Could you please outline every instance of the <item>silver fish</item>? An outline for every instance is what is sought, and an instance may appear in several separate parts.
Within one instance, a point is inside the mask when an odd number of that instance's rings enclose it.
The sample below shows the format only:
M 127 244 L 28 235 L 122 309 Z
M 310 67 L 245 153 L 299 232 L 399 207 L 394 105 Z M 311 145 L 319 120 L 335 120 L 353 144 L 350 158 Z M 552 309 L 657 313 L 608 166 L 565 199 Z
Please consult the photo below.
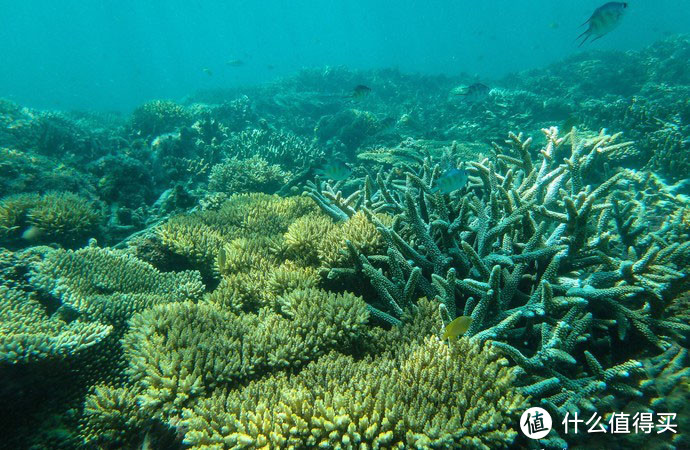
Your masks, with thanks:
M 449 194 L 464 187 L 468 181 L 468 174 L 466 170 L 454 168 L 449 170 L 443 175 L 436 180 L 436 185 L 432 188 L 432 192 L 440 192 L 444 194 Z
M 596 36 L 589 42 L 592 42 L 602 37 L 614 29 L 619 25 L 623 15 L 628 5 L 626 2 L 609 2 L 596 9 L 589 19 L 581 25 L 588 24 L 588 29 L 584 31 L 581 35 L 576 38 L 576 41 L 584 36 L 584 38 L 578 46 L 582 46 L 591 36 Z

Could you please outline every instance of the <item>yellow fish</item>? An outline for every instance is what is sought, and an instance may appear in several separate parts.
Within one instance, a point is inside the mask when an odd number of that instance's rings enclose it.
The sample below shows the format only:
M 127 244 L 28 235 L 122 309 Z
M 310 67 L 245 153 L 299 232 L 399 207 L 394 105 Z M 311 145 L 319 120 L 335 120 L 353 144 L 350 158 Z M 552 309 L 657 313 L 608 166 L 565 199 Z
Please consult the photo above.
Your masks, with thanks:
M 444 333 L 442 339 L 454 339 L 463 334 L 468 330 L 472 322 L 472 318 L 469 316 L 459 316 L 448 324 L 445 328 Z

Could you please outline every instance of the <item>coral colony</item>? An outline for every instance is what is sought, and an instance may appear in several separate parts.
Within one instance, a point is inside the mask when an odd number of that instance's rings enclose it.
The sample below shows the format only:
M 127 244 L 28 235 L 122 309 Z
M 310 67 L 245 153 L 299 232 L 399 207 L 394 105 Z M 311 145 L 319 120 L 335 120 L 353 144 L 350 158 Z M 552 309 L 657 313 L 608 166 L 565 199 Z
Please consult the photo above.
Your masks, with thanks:
M 637 52 L 616 54 L 585 52 L 550 66 L 484 84 L 466 77 L 425 77 L 388 70 L 307 69 L 281 81 L 242 90 L 197 93 L 183 103 L 157 99 L 140 106 L 128 117 L 31 110 L 7 101 L 0 102 L 0 404 L 13 410 L 2 422 L 7 448 L 303 448 L 411 449 L 600 446 L 652 448 L 689 448 L 690 210 L 685 179 L 690 171 L 689 38 L 673 37 Z M 615 24 L 594 15 L 584 36 L 598 37 Z

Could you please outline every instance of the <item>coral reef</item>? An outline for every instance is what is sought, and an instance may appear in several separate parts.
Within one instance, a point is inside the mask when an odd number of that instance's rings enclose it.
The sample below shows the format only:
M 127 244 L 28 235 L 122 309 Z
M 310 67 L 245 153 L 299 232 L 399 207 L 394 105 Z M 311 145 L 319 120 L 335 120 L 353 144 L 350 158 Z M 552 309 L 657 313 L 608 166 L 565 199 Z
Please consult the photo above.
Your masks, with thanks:
M 141 386 L 142 393 L 137 398 L 141 407 L 168 420 L 179 415 L 183 407 L 191 405 L 194 399 L 222 386 L 233 386 L 243 380 L 255 378 L 278 369 L 297 368 L 331 349 L 345 350 L 364 334 L 368 314 L 363 300 L 351 295 L 336 295 L 313 289 L 292 291 L 279 299 L 282 314 L 263 309 L 257 314 L 236 315 L 219 307 L 214 303 L 176 303 L 154 307 L 133 318 L 131 328 L 124 339 L 125 356 L 130 363 L 128 372 L 135 385 Z
M 178 127 L 189 123 L 190 119 L 189 114 L 184 107 L 172 101 L 166 100 L 153 100 L 135 109 L 131 118 L 131 128 L 133 133 L 144 138 L 151 138 L 164 133 L 172 132 Z
M 581 52 L 555 64 L 492 81 L 472 77 L 407 75 L 395 70 L 351 70 L 342 67 L 310 68 L 261 86 L 201 91 L 181 103 L 154 99 L 128 115 L 41 111 L 0 100 L 0 376 L 1 433 L 7 448 L 403 448 L 597 447 L 688 448 L 688 358 L 690 286 L 690 187 L 685 179 L 690 165 L 690 78 L 687 69 L 690 42 L 686 36 L 673 36 L 636 52 Z M 565 415 L 598 413 L 607 424 L 618 413 L 677 413 L 678 434 L 565 435 L 558 426 L 540 442 L 530 442 L 518 433 L 518 416 L 528 405 L 546 407 L 558 425 Z M 453 169 L 468 173 L 467 184 L 450 193 L 438 192 L 437 180 Z M 472 318 L 466 337 L 440 342 L 445 326 L 460 315 Z M 471 103 L 455 88 L 487 82 L 486 98 Z M 347 178 L 329 182 L 316 175 L 336 164 L 347 164 Z M 371 88 L 366 97 L 354 98 L 352 88 L 362 83 Z
M 209 177 L 209 190 L 213 192 L 221 192 L 229 195 L 238 193 L 257 192 L 273 193 L 286 183 L 290 176 L 289 172 L 285 172 L 276 164 L 271 165 L 264 159 L 258 156 L 253 156 L 246 159 L 231 159 L 212 167 Z

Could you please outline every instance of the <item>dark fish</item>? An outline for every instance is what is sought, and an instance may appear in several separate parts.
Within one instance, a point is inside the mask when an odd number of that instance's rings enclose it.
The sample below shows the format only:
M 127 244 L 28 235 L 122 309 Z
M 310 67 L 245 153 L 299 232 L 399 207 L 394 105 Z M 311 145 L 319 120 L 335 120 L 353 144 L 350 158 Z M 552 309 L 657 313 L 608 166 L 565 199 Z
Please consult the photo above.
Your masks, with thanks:
M 348 97 L 355 98 L 362 98 L 367 96 L 370 94 L 371 90 L 372 89 L 367 86 L 363 85 L 357 85 L 353 90 L 352 94 Z
M 316 172 L 320 175 L 327 179 L 330 179 L 336 181 L 341 181 L 346 179 L 350 176 L 352 172 L 345 164 L 339 163 L 326 164 L 323 168 L 317 170 Z
M 619 25 L 626 8 L 628 4 L 624 2 L 608 2 L 595 10 L 589 19 L 580 26 L 588 24 L 588 29 L 584 31 L 581 35 L 576 38 L 576 41 L 584 36 L 584 38 L 578 46 L 582 46 L 591 36 L 595 36 L 592 42 L 602 37 L 614 29 Z
M 452 90 L 451 93 L 455 95 L 464 96 L 465 100 L 471 103 L 475 103 L 480 102 L 487 98 L 491 90 L 491 88 L 481 83 L 473 83 L 472 85 L 459 87 Z
M 436 180 L 436 185 L 432 188 L 432 192 L 440 192 L 444 194 L 449 194 L 464 187 L 468 181 L 468 174 L 466 170 L 454 168 L 447 171 L 446 173 Z
M 240 59 L 232 59 L 228 61 L 225 63 L 229 66 L 234 67 L 240 67 L 245 65 L 244 61 Z
M 572 130 L 572 128 L 579 125 L 580 121 L 578 117 L 574 116 L 569 116 L 563 123 L 560 129 L 563 134 L 568 133 Z

